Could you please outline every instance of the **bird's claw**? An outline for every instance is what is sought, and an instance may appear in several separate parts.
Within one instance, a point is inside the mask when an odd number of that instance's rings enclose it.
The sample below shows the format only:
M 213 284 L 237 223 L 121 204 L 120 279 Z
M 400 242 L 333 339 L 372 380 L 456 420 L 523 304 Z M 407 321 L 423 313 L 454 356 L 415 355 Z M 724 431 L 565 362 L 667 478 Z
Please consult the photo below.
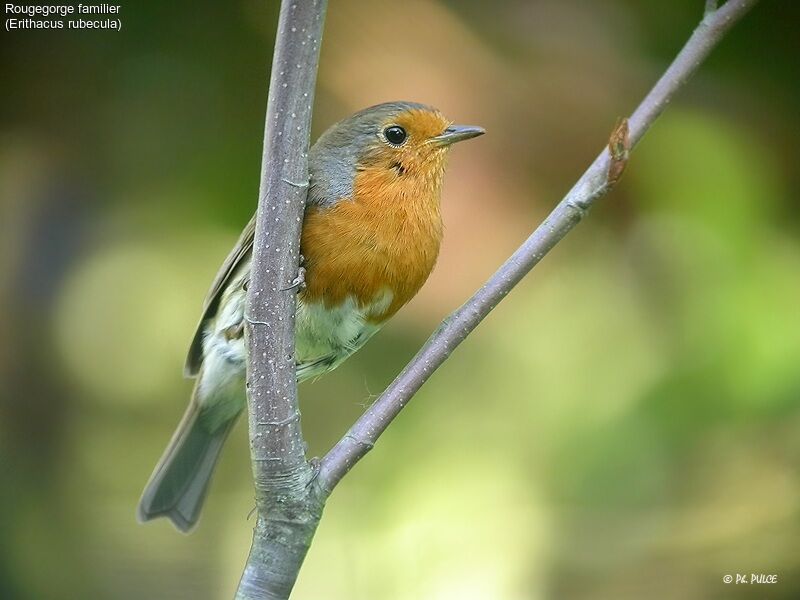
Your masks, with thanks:
M 289 287 L 283 289 L 282 291 L 287 291 L 297 289 L 300 291 L 306 289 L 305 276 L 306 271 L 304 267 L 300 266 L 298 269 L 298 275 L 292 281 Z

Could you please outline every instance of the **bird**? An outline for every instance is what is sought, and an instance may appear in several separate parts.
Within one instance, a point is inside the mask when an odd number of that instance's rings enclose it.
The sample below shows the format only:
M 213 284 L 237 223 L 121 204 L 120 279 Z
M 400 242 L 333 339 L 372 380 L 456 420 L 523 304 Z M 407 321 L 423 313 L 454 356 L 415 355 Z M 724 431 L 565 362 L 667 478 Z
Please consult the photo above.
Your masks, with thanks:
M 308 153 L 309 181 L 300 242 L 302 285 L 297 285 L 296 332 L 296 381 L 311 379 L 333 370 L 366 343 L 404 305 L 420 290 L 434 268 L 443 238 L 441 195 L 448 151 L 453 143 L 483 135 L 483 127 L 455 125 L 434 107 L 413 102 L 397 101 L 370 106 L 333 125 L 319 137 Z M 256 216 L 252 217 L 212 282 L 185 364 L 185 375 L 196 380 L 188 407 L 145 488 L 136 511 L 140 522 L 166 516 L 180 532 L 189 533 L 198 521 L 218 457 L 228 435 L 246 405 L 245 375 L 244 312 L 251 265 Z

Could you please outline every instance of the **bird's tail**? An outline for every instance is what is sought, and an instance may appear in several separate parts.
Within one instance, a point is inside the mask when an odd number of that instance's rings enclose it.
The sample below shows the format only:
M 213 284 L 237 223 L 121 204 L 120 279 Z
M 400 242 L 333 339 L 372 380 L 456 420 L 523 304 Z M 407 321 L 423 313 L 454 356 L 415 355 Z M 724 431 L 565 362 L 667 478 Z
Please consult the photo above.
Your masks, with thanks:
M 178 530 L 188 533 L 197 522 L 216 463 L 227 436 L 237 419 L 233 418 L 210 430 L 207 423 L 201 417 L 201 408 L 194 397 L 145 488 L 138 507 L 137 515 L 140 523 L 163 516 L 171 520 Z

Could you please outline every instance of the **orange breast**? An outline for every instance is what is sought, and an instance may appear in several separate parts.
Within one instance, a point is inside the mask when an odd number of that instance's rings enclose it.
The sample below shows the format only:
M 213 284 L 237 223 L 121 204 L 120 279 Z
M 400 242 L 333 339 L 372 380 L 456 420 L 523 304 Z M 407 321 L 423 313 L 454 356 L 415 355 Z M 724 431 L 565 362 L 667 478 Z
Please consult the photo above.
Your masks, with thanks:
M 359 171 L 354 180 L 354 199 L 343 199 L 328 208 L 312 207 L 306 212 L 300 246 L 305 259 L 307 287 L 302 294 L 305 302 L 322 302 L 328 306 L 336 306 L 352 295 L 361 308 L 368 308 L 387 289 L 393 294 L 391 303 L 378 309 L 369 316 L 370 321 L 380 322 L 390 317 L 416 294 L 431 272 L 437 258 L 442 237 L 442 227 L 438 186 L 427 185 L 426 181 L 398 174 L 395 170 L 375 167 Z

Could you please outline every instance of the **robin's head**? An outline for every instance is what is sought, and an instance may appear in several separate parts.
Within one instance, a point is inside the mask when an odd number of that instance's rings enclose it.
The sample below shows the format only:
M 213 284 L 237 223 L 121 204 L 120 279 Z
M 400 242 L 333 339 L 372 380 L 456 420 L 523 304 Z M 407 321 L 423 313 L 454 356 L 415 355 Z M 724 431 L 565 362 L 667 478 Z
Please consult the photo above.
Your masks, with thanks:
M 400 183 L 397 179 L 405 179 L 414 187 L 421 185 L 439 190 L 448 150 L 453 143 L 482 135 L 485 131 L 480 127 L 454 125 L 435 108 L 411 102 L 390 102 L 367 108 L 334 125 L 322 135 L 311 150 L 310 167 L 312 178 L 312 195 L 320 200 L 330 200 L 352 196 L 353 182 L 358 171 L 370 171 L 387 184 Z

